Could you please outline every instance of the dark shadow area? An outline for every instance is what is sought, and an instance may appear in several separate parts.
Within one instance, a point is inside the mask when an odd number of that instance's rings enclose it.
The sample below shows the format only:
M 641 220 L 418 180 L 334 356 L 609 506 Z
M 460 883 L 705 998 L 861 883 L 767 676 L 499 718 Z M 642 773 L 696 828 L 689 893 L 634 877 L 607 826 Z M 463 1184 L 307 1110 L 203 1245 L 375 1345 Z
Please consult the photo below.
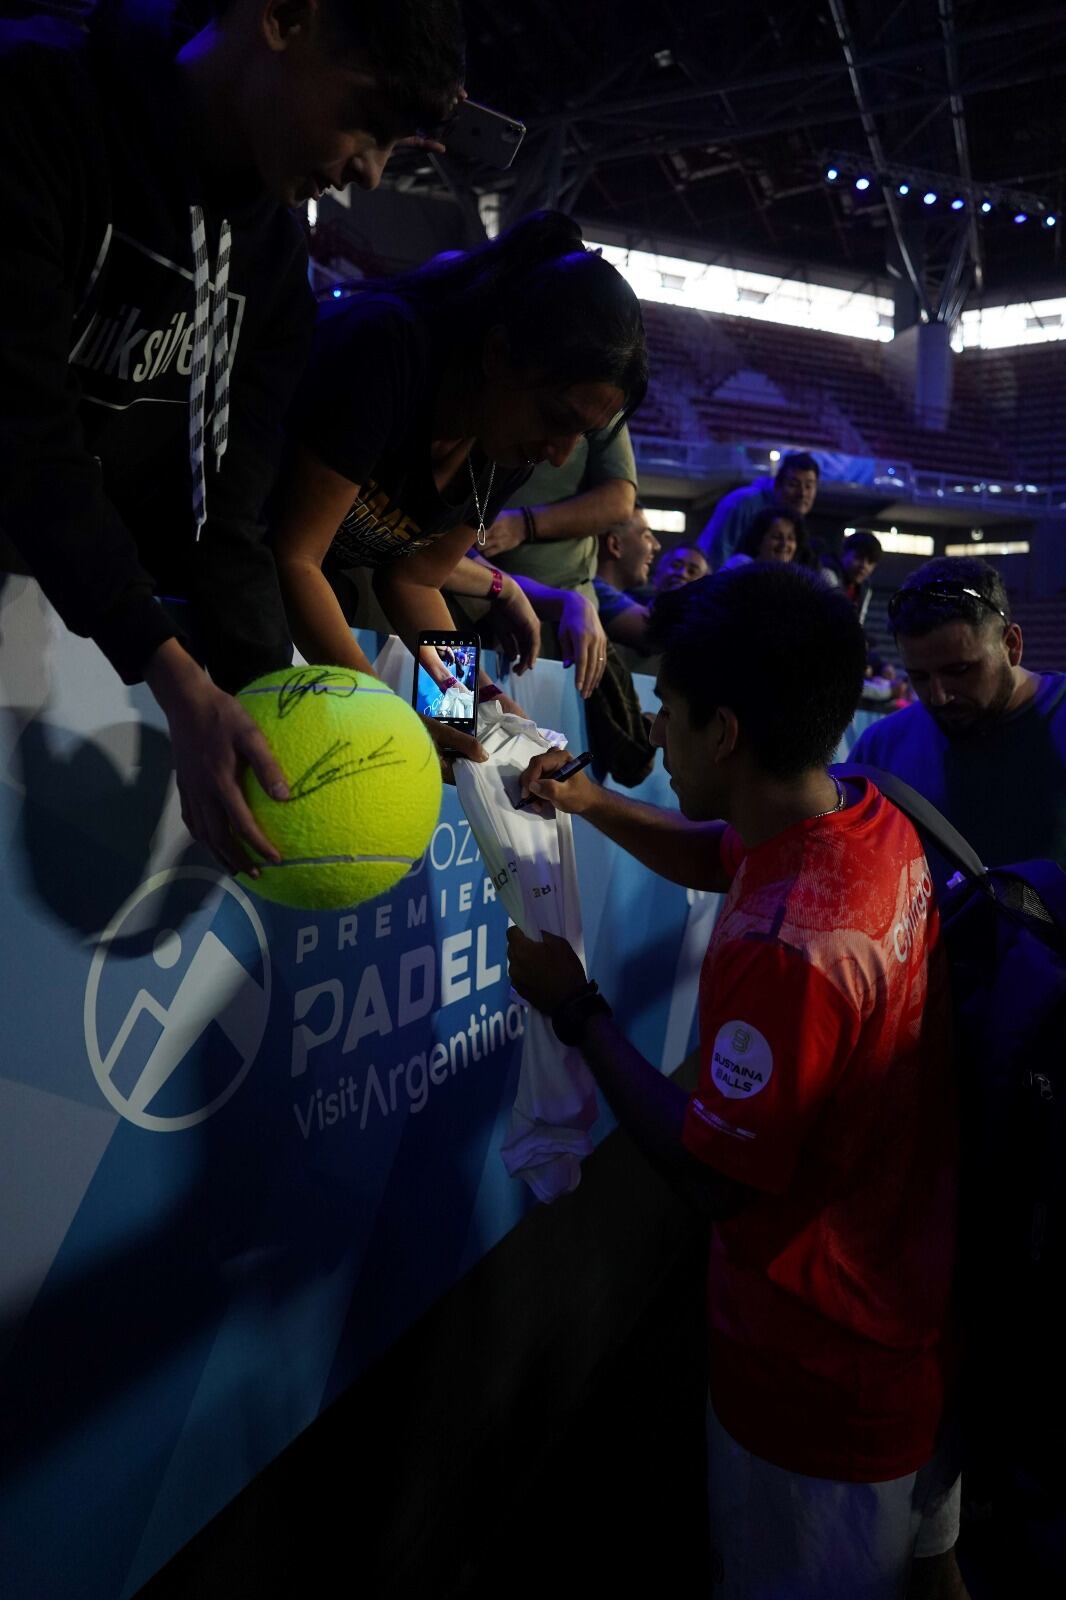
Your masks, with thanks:
M 69 738 L 36 718 L 25 723 L 17 740 L 16 757 L 26 796 L 20 814 L 22 855 L 33 892 L 55 918 L 84 936 L 100 932 L 143 879 L 154 835 L 162 817 L 173 767 L 170 743 L 166 733 L 140 722 L 101 730 L 93 739 L 79 739 L 61 751 L 56 746 Z M 134 781 L 126 782 L 106 749 L 109 738 L 139 739 Z M 207 855 L 197 851 L 194 860 L 207 864 Z
M 353 1593 L 474 1600 L 634 1589 L 683 1599 L 707 1590 L 704 1479 L 704 1227 L 649 1169 L 626 1136 L 616 1132 L 589 1158 L 577 1193 L 529 1215 L 140 1593 L 139 1600 L 208 1600 Z
M 360 1268 L 361 1292 L 378 1301 L 388 1294 L 413 1230 L 431 1229 L 440 1244 L 441 1273 L 452 1276 L 475 1203 L 467 1173 L 455 1170 L 427 1216 L 423 1171 L 442 1162 L 425 1144 L 440 1131 L 430 1117 L 409 1116 L 396 1133 L 382 1132 L 388 1171 L 370 1214 L 358 1172 L 329 1172 L 294 1133 L 289 1095 L 258 1095 L 246 1084 L 231 1106 L 205 1121 L 196 1133 L 195 1162 L 184 1175 L 184 1197 L 160 1225 L 144 1230 L 125 1212 L 135 1198 L 152 1192 L 152 1143 L 139 1128 L 121 1122 L 70 1231 L 92 1237 L 121 1235 L 123 1247 L 99 1253 L 89 1272 L 52 1274 L 26 1317 L 0 1331 L 5 1358 L 0 1383 L 0 1477 L 79 1430 L 85 1418 L 207 1332 L 212 1336 L 234 1293 L 247 1292 L 280 1303 L 371 1241 L 371 1252 Z M 500 1105 L 499 1074 L 482 1072 L 453 1097 L 446 1139 L 480 1135 L 487 1150 Z M 184 878 L 169 885 L 148 929 L 112 943 L 110 951 L 131 960 L 150 951 L 160 927 L 179 927 L 195 913 L 212 884 Z M 233 1073 L 232 1045 L 214 1028 L 200 1045 L 196 1065 L 202 1085 L 188 1103 L 205 1105 Z M 276 987 L 271 1010 L 272 1022 L 291 1014 L 291 996 Z M 419 936 L 438 947 L 435 919 L 430 915 Z M 331 1074 L 320 1064 L 307 1078 L 308 1091 Z M 68 1359 L 72 1328 L 78 1330 L 78 1361 Z M 378 1236 L 387 1217 L 392 1244 Z M 422 1246 L 422 1259 L 437 1259 Z
M 383 1600 L 416 1595 L 438 1600 L 544 1600 L 544 1596 L 641 1592 L 681 1600 L 709 1594 L 704 1437 L 706 1229 L 649 1168 L 625 1134 L 616 1130 L 587 1161 L 580 1190 L 549 1208 L 539 1208 L 485 1258 L 136 1596 L 138 1600 L 282 1600 L 356 1593 Z M 1042 1571 L 1017 1529 L 972 1507 L 965 1510 L 958 1556 L 973 1600 L 1055 1596 L 1061 1588 L 1050 1565 Z
M 478 1180 L 492 1143 L 509 1074 L 500 1062 L 491 1070 L 472 1068 L 461 1093 L 434 1101 L 434 1112 L 385 1126 L 363 1154 L 381 1169 L 379 1178 L 352 1162 L 336 1162 L 324 1146 L 317 1157 L 293 1131 L 293 1098 L 244 1087 L 228 1108 L 202 1125 L 178 1182 L 154 1173 L 157 1160 L 167 1169 L 172 1149 L 121 1122 L 75 1217 L 53 1269 L 27 1315 L 0 1329 L 0 1480 L 14 1485 L 39 1464 L 99 1437 L 101 1464 L 107 1449 L 127 1449 L 144 1471 L 120 1471 L 128 1501 L 110 1539 L 96 1554 L 108 1570 L 95 1579 L 120 1591 L 220 1329 L 243 1302 L 285 1315 L 315 1284 L 349 1268 L 358 1289 L 339 1342 L 331 1384 L 339 1392 L 410 1316 L 449 1288 L 462 1261 Z M 126 958 L 149 952 L 161 926 L 181 926 L 198 907 L 202 885 L 186 878 L 158 895 L 149 928 L 111 946 Z M 207 1104 L 210 1086 L 233 1075 L 232 1043 L 215 1028 L 193 1065 L 203 1081 L 191 1104 Z M 106 1516 L 113 1490 L 106 1471 L 82 1490 L 74 1523 Z M 178 1194 L 166 1215 L 142 1222 L 134 1210 L 163 1183 Z M 75 1592 L 60 1557 L 40 1548 L 34 1559 L 55 1573 L 55 1593 Z M 131 1420 L 129 1400 L 142 1387 L 158 1396 L 162 1412 L 146 1409 Z M 276 986 L 270 1015 L 275 1022 L 292 1014 L 292 996 Z M 307 1076 L 304 1093 L 332 1080 L 325 1060 Z M 416 938 L 440 948 L 432 909 Z M 35 1577 L 11 1567 L 11 1582 L 30 1594 Z M 424 876 L 405 886 L 434 898 Z M 245 1418 L 252 1438 L 258 1426 L 253 1412 Z M 59 1467 L 56 1492 L 71 1481 Z M 173 1373 L 159 1386 L 155 1373 Z
M 966 1491 L 967 1477 L 963 1478 L 964 1495 L 957 1558 L 971 1600 L 1059 1600 L 1066 1584 L 1066 1558 L 1063 1517 L 1058 1519 L 1057 1527 L 1027 1518 L 1019 1506 L 1013 1513 L 991 1501 L 971 1498 Z
M 108 943 L 108 956 L 126 960 L 138 959 L 150 954 L 160 927 L 178 929 L 199 910 L 214 891 L 214 883 L 209 880 L 176 879 L 167 886 L 152 926 L 140 931 L 117 936 Z M 189 838 L 185 849 L 167 862 L 167 870 L 179 870 L 191 867 L 205 869 L 221 880 L 226 876 L 208 849 Z
M 46 1283 L 26 1316 L 13 1327 L 0 1326 L 0 1348 L 6 1350 L 0 1389 L 0 1482 L 68 1436 L 77 1436 L 87 1418 L 125 1392 L 133 1393 L 142 1377 L 215 1328 L 235 1292 L 245 1291 L 281 1301 L 308 1279 L 330 1271 L 350 1248 L 354 1195 L 341 1180 L 302 1165 L 288 1129 L 287 1117 L 216 1117 L 205 1124 L 198 1169 L 189 1171 L 186 1197 L 158 1226 L 129 1234 L 121 1249 L 99 1254 L 91 1270 Z M 95 1212 L 94 1227 L 120 1209 L 139 1183 L 130 1163 L 115 1162 L 111 1176 L 102 1170 L 82 1207 Z M 113 1138 L 143 1143 L 143 1133 L 123 1124 Z M 72 1331 L 77 1330 L 77 1359 L 71 1359 Z

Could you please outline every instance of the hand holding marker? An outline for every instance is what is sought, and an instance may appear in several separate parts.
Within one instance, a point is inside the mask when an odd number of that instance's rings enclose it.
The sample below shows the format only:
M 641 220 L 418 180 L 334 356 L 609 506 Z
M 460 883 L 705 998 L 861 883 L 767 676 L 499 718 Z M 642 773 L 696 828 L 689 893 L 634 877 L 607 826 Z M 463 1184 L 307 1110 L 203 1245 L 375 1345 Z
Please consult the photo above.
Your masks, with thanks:
M 572 777 L 589 765 L 592 759 L 591 752 L 586 751 L 565 764 L 555 772 L 550 775 L 552 781 L 563 782 Z M 535 804 L 540 797 L 531 795 L 516 803 L 516 809 L 523 809 Z

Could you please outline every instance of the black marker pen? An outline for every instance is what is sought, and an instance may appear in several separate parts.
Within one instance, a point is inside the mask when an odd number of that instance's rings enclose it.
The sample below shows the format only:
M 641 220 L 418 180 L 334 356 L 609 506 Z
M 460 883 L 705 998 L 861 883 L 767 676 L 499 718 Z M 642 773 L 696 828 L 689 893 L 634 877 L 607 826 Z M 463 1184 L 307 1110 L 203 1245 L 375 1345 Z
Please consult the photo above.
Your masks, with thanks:
M 544 781 L 564 782 L 589 765 L 593 758 L 591 752 L 586 751 L 565 764 L 556 772 L 545 776 Z M 516 803 L 516 809 L 526 808 L 543 797 L 531 795 Z

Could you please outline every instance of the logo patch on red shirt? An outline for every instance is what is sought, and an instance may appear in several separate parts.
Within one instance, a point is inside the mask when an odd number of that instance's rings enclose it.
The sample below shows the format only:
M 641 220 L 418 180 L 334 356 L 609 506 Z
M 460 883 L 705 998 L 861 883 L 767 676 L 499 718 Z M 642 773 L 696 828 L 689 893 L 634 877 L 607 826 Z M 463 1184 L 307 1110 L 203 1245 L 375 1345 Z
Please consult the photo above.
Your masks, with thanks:
M 732 1099 L 750 1098 L 763 1091 L 773 1074 L 773 1056 L 768 1042 L 764 1035 L 748 1023 L 738 1020 L 732 1020 L 724 1024 L 716 1035 L 711 1053 L 711 1077 L 716 1088 L 725 1096 Z

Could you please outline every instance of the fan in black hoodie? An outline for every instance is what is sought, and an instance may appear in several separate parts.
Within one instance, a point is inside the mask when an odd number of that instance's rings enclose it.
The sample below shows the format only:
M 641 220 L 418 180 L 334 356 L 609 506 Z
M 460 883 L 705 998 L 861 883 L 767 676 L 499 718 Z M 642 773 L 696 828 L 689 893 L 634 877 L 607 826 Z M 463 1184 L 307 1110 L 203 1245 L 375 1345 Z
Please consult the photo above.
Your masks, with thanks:
M 286 207 L 352 181 L 373 189 L 395 141 L 442 120 L 454 102 L 462 66 L 457 0 L 238 0 L 199 7 L 211 17 L 200 29 L 179 26 L 166 0 L 104 0 L 87 28 L 40 13 L 0 25 L 0 202 L 10 239 L 0 257 L 0 525 L 71 631 L 94 639 L 127 683 L 147 681 L 168 718 L 185 823 L 232 870 L 247 864 L 233 831 L 276 860 L 246 807 L 236 778 L 248 759 L 266 789 L 285 798 L 284 775 L 230 691 L 291 659 L 291 645 L 261 514 L 277 460 L 280 421 L 306 354 L 313 319 L 303 240 Z

